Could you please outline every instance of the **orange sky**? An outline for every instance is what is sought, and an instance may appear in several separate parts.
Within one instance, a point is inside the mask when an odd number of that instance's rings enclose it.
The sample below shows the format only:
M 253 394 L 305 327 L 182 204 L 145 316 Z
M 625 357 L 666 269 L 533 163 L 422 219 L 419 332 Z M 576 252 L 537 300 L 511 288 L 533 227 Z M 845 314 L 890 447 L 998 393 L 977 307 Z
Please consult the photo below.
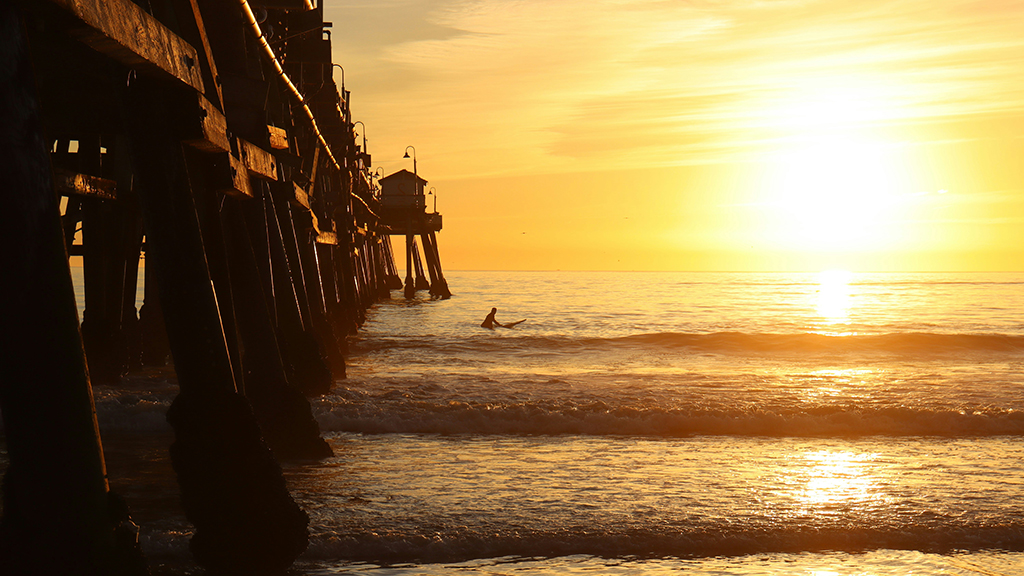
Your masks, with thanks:
M 1024 2 L 926 0 L 835 2 L 814 1 L 440 0 L 323 0 L 333 31 L 334 59 L 345 68 L 345 85 L 352 93 L 353 119 L 364 121 L 369 152 L 387 174 L 412 165 L 401 157 L 408 144 L 416 147 L 419 173 L 437 190 L 437 207 L 446 220 L 438 241 L 446 269 L 796 270 L 1022 270 L 1024 262 Z

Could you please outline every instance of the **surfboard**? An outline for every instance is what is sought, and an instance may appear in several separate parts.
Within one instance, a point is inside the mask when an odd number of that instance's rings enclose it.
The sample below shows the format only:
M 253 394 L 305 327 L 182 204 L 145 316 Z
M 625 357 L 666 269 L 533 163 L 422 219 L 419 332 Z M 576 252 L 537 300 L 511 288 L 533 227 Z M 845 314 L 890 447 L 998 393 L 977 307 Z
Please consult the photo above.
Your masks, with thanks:
M 501 325 L 506 328 L 512 328 L 517 325 L 521 323 L 526 321 L 526 319 L 525 319 L 514 322 Z

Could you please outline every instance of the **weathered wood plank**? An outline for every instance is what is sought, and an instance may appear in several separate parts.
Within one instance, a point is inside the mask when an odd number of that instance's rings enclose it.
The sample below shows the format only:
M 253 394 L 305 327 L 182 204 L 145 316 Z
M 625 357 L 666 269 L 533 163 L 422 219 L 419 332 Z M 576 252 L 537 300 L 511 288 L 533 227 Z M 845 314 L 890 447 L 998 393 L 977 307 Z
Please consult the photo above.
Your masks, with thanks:
M 287 150 L 289 147 L 287 130 L 279 127 L 268 125 L 269 140 L 272 149 L 277 150 Z
M 297 204 L 307 209 L 307 211 L 310 207 L 308 196 L 304 189 L 297 184 L 292 181 L 294 196 L 293 203 Z
M 337 234 L 333 232 L 324 231 L 319 233 L 315 240 L 317 244 L 334 245 L 338 244 Z
M 243 139 L 239 138 L 237 140 L 240 159 L 251 175 L 259 177 L 266 180 L 276 181 L 278 179 L 277 172 L 277 163 L 275 158 L 272 154 L 253 144 Z
M 53 174 L 54 187 L 57 193 L 64 196 L 74 195 L 114 200 L 117 200 L 116 181 L 78 173 L 54 167 Z
M 157 75 L 168 75 L 200 92 L 205 91 L 196 51 L 193 47 L 135 4 L 128 0 L 49 0 L 70 13 L 85 26 L 74 26 L 69 33 L 91 47 L 141 72 Z
M 227 193 L 232 193 L 237 196 L 254 197 L 249 177 L 249 173 L 243 161 L 228 153 L 228 158 L 232 180 L 232 188 L 223 190 Z
M 198 0 L 161 0 L 165 5 L 158 14 L 167 14 L 169 9 L 174 12 L 176 23 L 175 31 L 183 39 L 196 49 L 198 62 L 204 85 L 208 91 L 204 94 L 220 108 L 223 102 L 220 84 L 217 80 L 218 76 L 218 68 L 213 56 L 206 24 Z M 152 5 L 153 0 L 146 0 Z
M 254 197 L 248 170 L 241 159 L 237 158 L 230 153 L 219 153 L 211 164 L 208 171 L 208 183 L 210 190 L 232 196 L 250 198 Z
M 205 152 L 230 152 L 231 148 L 230 142 L 227 132 L 227 121 L 225 116 L 204 96 L 196 94 L 196 107 L 189 110 L 185 117 L 180 120 L 182 142 Z

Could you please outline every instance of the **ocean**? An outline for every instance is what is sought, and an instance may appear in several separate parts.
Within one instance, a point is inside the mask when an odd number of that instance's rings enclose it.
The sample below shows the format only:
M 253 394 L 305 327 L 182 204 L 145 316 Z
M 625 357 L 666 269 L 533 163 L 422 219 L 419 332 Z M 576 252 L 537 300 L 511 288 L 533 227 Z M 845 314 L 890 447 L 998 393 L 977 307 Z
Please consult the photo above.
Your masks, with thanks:
M 373 307 L 360 333 L 350 339 L 347 379 L 337 381 L 331 395 L 312 400 L 314 412 L 336 456 L 325 461 L 282 463 L 293 495 L 311 516 L 311 543 L 289 574 L 449 575 L 688 574 L 785 575 L 1022 574 L 1024 562 L 1024 273 L 867 274 L 832 271 L 817 273 L 449 272 L 450 300 L 392 298 Z M 112 487 L 127 498 L 155 574 L 199 574 L 188 554 L 189 524 L 182 514 L 167 453 L 171 430 L 162 417 L 176 390 L 171 373 L 149 369 L 118 387 L 94 387 Z M 480 323 L 493 306 L 499 322 L 526 320 L 512 329 L 483 329 Z

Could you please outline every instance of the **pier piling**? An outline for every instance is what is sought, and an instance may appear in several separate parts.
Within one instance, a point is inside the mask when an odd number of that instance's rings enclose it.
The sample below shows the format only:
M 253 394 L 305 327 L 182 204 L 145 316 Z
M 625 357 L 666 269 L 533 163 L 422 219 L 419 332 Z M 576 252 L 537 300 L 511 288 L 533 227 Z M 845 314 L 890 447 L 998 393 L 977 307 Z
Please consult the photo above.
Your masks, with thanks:
M 425 214 L 420 178 L 398 210 L 373 183 L 370 155 L 356 144 L 348 91 L 333 82 L 330 41 L 322 9 L 307 2 L 274 2 L 260 7 L 259 23 L 247 0 L 0 0 L 0 235 L 6 240 L 2 251 L 0 397 L 10 462 L 4 484 L 5 513 L 0 527 L 0 566 L 30 574 L 29 557 L 52 563 L 54 574 L 135 574 L 144 569 L 137 547 L 120 554 L 113 542 L 122 542 L 127 509 L 107 492 L 103 456 L 91 393 L 92 384 L 117 387 L 140 366 L 172 366 L 180 389 L 166 416 L 176 436 L 170 450 L 187 518 L 195 527 L 191 548 L 198 563 L 217 573 L 264 573 L 286 568 L 307 546 L 308 518 L 289 495 L 277 458 L 323 458 L 331 455 L 306 396 L 326 395 L 345 372 L 346 337 L 355 333 L 372 305 L 402 286 L 389 242 L 392 235 L 407 235 L 407 298 L 428 287 L 435 298 L 444 284 L 433 233 L 441 229 L 440 214 Z M 68 257 L 82 255 L 85 283 L 83 322 L 79 326 Z M 140 262 L 144 264 L 144 304 L 136 311 Z M 420 261 L 415 235 L 420 234 L 427 266 Z M 65 556 L 46 553 L 58 539 Z M 272 47 L 260 23 L 276 31 Z
M 147 572 L 136 541 L 119 548 L 115 532 L 124 516 L 111 516 L 105 465 L 60 216 L 21 17 L 12 3 L 0 1 L 0 160 L 0 267 L 5 275 L 0 287 L 0 395 L 9 465 L 3 480 L 4 515 L 0 525 L 0 565 L 6 575 L 52 574 L 93 575 L 117 573 L 139 575 Z
M 191 546 L 199 564 L 220 570 L 261 569 L 264 565 L 286 567 L 306 548 L 308 519 L 287 493 L 280 470 L 265 442 L 247 401 L 238 393 L 217 299 L 210 276 L 200 225 L 190 186 L 184 152 L 169 123 L 174 102 L 149 79 L 140 76 L 126 92 L 126 129 L 131 141 L 133 166 L 137 175 L 149 256 L 147 266 L 155 267 L 164 317 L 180 391 L 167 416 L 176 434 L 170 455 L 181 486 L 183 508 L 196 529 Z

